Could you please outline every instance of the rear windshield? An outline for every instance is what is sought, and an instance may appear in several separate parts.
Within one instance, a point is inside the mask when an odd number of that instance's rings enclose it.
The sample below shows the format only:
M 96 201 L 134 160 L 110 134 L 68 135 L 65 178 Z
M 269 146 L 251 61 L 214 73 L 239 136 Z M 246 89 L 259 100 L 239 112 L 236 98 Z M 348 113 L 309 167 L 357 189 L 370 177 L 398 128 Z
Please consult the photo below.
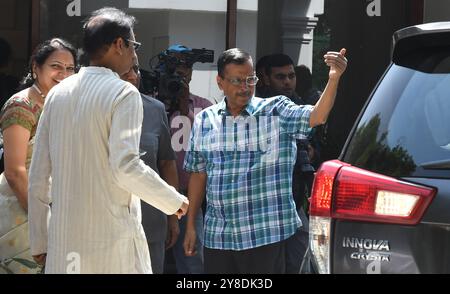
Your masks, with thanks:
M 383 79 L 363 114 L 344 152 L 343 160 L 353 165 L 372 171 L 395 177 L 423 177 L 450 178 L 450 172 L 448 167 L 450 160 L 450 57 L 445 57 L 441 55 L 438 62 L 424 64 L 426 60 L 416 69 L 393 64 Z M 434 166 L 430 169 L 430 163 L 442 163 Z

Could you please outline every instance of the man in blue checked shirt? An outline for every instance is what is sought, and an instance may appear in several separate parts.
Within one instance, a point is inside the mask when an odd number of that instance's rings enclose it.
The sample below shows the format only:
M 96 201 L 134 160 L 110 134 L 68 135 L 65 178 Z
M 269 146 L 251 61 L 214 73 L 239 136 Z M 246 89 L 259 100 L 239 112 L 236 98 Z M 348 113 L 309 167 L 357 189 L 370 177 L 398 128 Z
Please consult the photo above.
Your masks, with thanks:
M 188 197 L 190 202 L 184 246 L 186 255 L 191 256 L 196 254 L 194 247 L 196 237 L 195 226 L 195 216 L 206 194 L 207 209 L 204 221 L 204 260 L 205 272 L 210 274 L 227 273 L 249 273 L 268 274 L 285 272 L 285 253 L 286 241 L 301 225 L 292 195 L 292 177 L 296 154 L 296 139 L 306 138 L 313 128 L 326 122 L 334 103 L 339 81 L 347 66 L 344 48 L 339 52 L 328 52 L 324 57 L 326 64 L 330 67 L 328 84 L 315 106 L 298 106 L 286 97 L 281 96 L 265 99 L 254 97 L 255 86 L 258 80 L 254 73 L 252 57 L 242 50 L 236 48 L 225 51 L 219 58 L 217 82 L 225 97 L 221 102 L 200 112 L 195 119 L 185 160 L 184 169 L 191 173 L 188 191 Z

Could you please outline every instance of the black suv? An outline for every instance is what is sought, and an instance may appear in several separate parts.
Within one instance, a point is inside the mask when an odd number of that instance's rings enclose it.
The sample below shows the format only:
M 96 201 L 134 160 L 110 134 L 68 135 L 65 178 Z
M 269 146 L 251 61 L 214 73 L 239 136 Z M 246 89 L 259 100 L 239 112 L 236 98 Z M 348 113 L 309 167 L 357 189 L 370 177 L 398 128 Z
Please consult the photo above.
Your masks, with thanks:
M 325 162 L 317 172 L 312 193 L 310 212 L 310 247 L 317 270 L 321 273 L 450 273 L 450 22 L 426 24 L 402 29 L 394 34 L 392 62 L 368 100 L 347 140 L 339 159 Z

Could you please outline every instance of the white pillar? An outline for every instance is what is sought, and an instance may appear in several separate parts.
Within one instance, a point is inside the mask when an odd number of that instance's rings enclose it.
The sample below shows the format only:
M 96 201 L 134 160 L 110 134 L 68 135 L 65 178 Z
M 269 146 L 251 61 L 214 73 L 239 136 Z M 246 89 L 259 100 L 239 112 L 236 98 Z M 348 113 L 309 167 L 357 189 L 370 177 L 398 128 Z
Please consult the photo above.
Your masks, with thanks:
M 312 69 L 313 49 L 313 37 L 314 29 L 317 25 L 318 19 L 316 15 L 323 14 L 324 8 L 324 0 L 283 0 L 281 5 L 283 5 L 281 18 L 282 32 L 283 52 L 291 57 L 295 64 L 304 64 Z

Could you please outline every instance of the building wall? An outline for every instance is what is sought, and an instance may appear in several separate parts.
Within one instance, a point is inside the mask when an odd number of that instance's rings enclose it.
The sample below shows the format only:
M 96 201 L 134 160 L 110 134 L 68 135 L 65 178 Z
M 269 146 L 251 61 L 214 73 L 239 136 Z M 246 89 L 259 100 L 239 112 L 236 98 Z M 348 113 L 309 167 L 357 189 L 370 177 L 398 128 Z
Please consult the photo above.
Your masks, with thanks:
M 269 54 L 282 52 L 282 42 L 281 37 L 282 33 L 281 22 L 281 16 L 282 6 L 280 5 L 281 1 L 277 0 L 259 0 L 258 7 L 258 18 L 257 23 L 258 27 L 257 29 L 258 33 L 257 42 L 257 59 Z
M 314 30 L 317 25 L 318 21 L 317 15 L 323 14 L 324 10 L 324 0 L 304 0 L 300 1 L 294 0 L 282 0 L 282 13 L 281 18 L 282 32 L 283 52 L 291 57 L 295 64 L 299 65 L 303 64 L 312 69 L 313 49 L 313 40 Z
M 243 49 L 249 53 L 255 58 L 256 57 L 258 33 L 257 31 L 258 15 L 257 11 L 252 11 L 238 10 L 237 17 L 237 27 L 236 46 Z
M 225 13 L 221 12 L 203 12 L 181 11 L 171 11 L 170 15 L 169 30 L 169 44 L 182 44 L 191 48 L 204 48 L 214 50 L 214 63 L 198 63 L 194 64 L 194 70 L 190 87 L 191 92 L 202 97 L 208 98 L 213 102 L 218 101 L 221 97 L 221 93 L 217 86 L 215 78 L 217 69 L 216 64 L 218 55 L 225 50 L 225 42 L 226 18 Z
M 79 9 L 80 14 L 71 15 L 72 11 L 68 8 L 70 4 L 75 2 L 55 0 L 40 0 L 40 42 L 55 37 L 61 37 L 71 42 L 75 47 L 82 48 L 82 28 L 83 22 L 92 10 L 88 10 L 89 7 L 86 7 L 85 2 L 80 2 L 80 6 L 74 6 L 74 8 Z M 98 9 L 98 6 L 90 8 L 94 9 Z
M 31 0 L 0 0 L 0 37 L 6 40 L 10 44 L 12 51 L 12 57 L 9 65 L 5 68 L 1 69 L 1 71 L 20 78 L 25 74 L 28 63 L 29 56 L 28 55 L 30 50 L 29 39 L 30 14 Z
M 312 69 L 313 47 L 313 33 L 318 21 L 317 16 L 324 13 L 324 0 L 259 0 L 258 15 L 258 24 L 257 55 L 258 59 L 265 55 L 276 53 L 283 53 L 289 55 L 296 65 L 304 64 Z
M 168 47 L 169 43 L 169 12 L 161 10 L 160 11 L 138 10 L 131 9 L 127 12 L 136 17 L 137 21 L 135 28 L 135 37 L 142 45 L 138 52 L 139 61 L 141 67 L 147 70 L 150 68 L 149 62 L 152 57 Z
M 170 45 L 180 43 L 193 48 L 206 48 L 215 50 L 215 64 L 195 64 L 191 88 L 192 92 L 216 102 L 220 100 L 222 95 L 216 84 L 216 62 L 218 55 L 225 50 L 227 0 L 194 0 L 190 1 L 178 0 L 165 1 L 157 0 L 94 0 L 75 0 L 71 1 L 51 0 L 41 0 L 41 40 L 56 36 L 62 36 L 67 38 L 77 46 L 81 47 L 82 21 L 94 10 L 107 5 L 122 8 L 128 13 L 136 17 L 137 21 L 135 28 L 136 39 L 143 44 L 138 53 L 141 67 L 148 70 L 150 59 L 165 49 Z M 257 26 L 257 18 L 258 0 L 253 0 L 238 1 L 237 32 L 237 46 L 243 48 L 253 55 L 256 54 Z
M 220 12 L 226 12 L 227 8 L 227 0 L 192 0 L 188 1 L 184 0 L 169 0 L 171 1 L 163 0 L 129 0 L 129 8 L 150 9 L 160 9 L 192 11 Z M 237 8 L 240 10 L 257 11 L 258 5 L 258 0 L 241 0 L 236 3 L 238 4 Z
M 446 0 L 425 0 L 424 5 L 424 22 L 449 21 L 450 21 L 450 1 Z
M 392 34 L 397 30 L 414 24 L 411 18 L 414 0 L 373 0 L 369 1 L 353 0 L 326 0 L 325 13 L 330 28 L 331 40 L 330 49 L 337 50 L 346 47 L 349 61 L 347 70 L 341 81 L 335 105 L 328 121 L 328 147 L 324 155 L 325 158 L 337 158 L 354 123 L 376 84 L 390 63 L 391 57 Z M 369 5 L 379 3 L 378 7 Z
M 214 63 L 198 63 L 194 64 L 194 70 L 191 85 L 190 83 L 191 92 L 198 95 L 210 99 L 213 103 L 222 100 L 222 93 L 218 87 L 216 82 L 217 70 L 217 58 L 225 49 L 226 23 L 226 16 L 225 12 L 185 11 L 175 10 L 171 10 L 169 14 L 169 44 L 182 44 L 192 48 L 204 48 L 214 50 L 215 54 Z M 257 23 L 257 15 L 256 11 L 244 10 L 238 10 L 237 21 L 237 47 L 244 49 L 254 57 L 256 53 Z

